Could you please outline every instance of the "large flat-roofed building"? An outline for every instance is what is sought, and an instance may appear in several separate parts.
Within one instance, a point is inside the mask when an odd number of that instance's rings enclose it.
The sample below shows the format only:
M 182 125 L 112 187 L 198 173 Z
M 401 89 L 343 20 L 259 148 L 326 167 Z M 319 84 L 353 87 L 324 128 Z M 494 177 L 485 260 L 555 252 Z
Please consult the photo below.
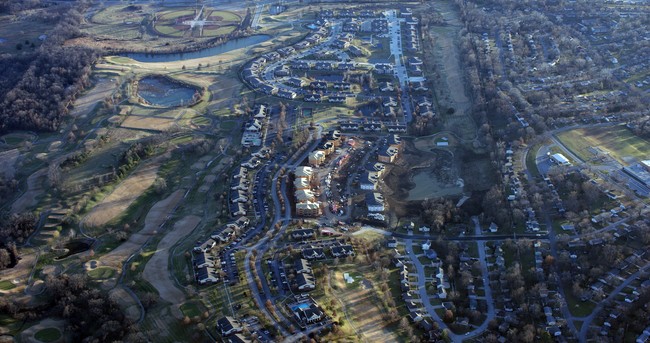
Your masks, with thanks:
M 551 155 L 550 158 L 553 162 L 559 165 L 563 165 L 566 166 L 571 165 L 571 164 L 567 158 L 562 154 L 561 153 L 558 153 Z

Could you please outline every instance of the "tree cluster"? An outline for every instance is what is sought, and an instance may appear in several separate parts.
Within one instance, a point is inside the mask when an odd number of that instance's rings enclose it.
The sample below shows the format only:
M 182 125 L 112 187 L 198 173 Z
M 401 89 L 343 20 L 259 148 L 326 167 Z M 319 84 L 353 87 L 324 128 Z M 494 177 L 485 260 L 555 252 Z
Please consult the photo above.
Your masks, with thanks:
M 90 84 L 89 78 L 92 64 L 98 56 L 94 50 L 82 47 L 68 47 L 62 45 L 66 40 L 80 35 L 78 26 L 84 16 L 76 8 L 66 7 L 58 9 L 57 13 L 63 12 L 55 28 L 51 30 L 43 44 L 33 54 L 0 57 L 2 67 L 8 78 L 0 83 L 0 133 L 13 129 L 21 129 L 43 131 L 54 131 L 59 129 L 63 118 L 72 102 L 81 91 Z
M 62 317 L 68 320 L 68 327 L 73 341 L 102 342 L 112 342 L 120 340 L 132 331 L 131 325 L 123 314 L 116 301 L 89 284 L 85 275 L 77 274 L 65 274 L 54 277 L 48 277 L 45 284 L 50 303 L 50 312 L 42 315 Z
M 28 236 L 32 234 L 36 227 L 36 216 L 30 213 L 18 214 L 4 215 L 0 220 L 0 270 L 16 265 L 19 254 L 15 243 L 22 244 Z

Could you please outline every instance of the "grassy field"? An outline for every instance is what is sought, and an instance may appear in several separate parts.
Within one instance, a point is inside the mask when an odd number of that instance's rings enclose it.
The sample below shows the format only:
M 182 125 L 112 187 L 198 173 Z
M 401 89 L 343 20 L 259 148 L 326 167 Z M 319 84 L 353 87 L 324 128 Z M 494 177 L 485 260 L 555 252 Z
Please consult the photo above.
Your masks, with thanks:
M 650 152 L 650 142 L 635 135 L 628 129 L 622 125 L 620 126 L 583 129 L 578 129 L 561 133 L 556 136 L 568 147 L 568 149 L 582 159 L 587 161 L 594 157 L 593 153 L 588 149 L 595 146 L 622 163 L 627 164 L 631 163 L 635 159 L 646 159 Z
M 238 22 L 242 19 L 238 15 L 232 12 L 224 11 L 214 11 L 210 12 L 209 16 L 211 20 L 217 20 L 216 16 L 217 17 L 221 18 L 218 20 L 223 21 L 234 21 Z
M 30 17 L 29 20 L 15 20 L 11 18 L 14 16 L 4 15 L 0 17 L 0 38 L 2 43 L 0 45 L 0 53 L 13 53 L 23 51 L 32 51 L 38 47 L 41 42 L 38 37 L 50 30 L 53 24 L 39 21 L 36 17 Z M 20 43 L 20 49 L 17 48 Z M 30 46 L 34 43 L 34 47 Z
M 10 290 L 16 287 L 11 281 L 7 280 L 3 280 L 1 281 L 0 282 L 0 290 L 1 290 L 5 291 Z
M 99 267 L 88 272 L 89 277 L 93 279 L 107 279 L 111 277 L 115 274 L 115 270 L 111 268 L 105 267 Z
M 52 342 L 56 341 L 61 338 L 61 333 L 58 329 L 54 328 L 46 328 L 37 332 L 34 336 L 37 340 L 44 342 Z

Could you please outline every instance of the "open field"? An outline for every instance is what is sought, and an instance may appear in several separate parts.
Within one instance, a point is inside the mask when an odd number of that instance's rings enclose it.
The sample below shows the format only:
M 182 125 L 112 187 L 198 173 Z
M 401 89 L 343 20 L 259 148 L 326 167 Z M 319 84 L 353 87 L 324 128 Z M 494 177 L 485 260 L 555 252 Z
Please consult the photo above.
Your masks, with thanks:
M 176 222 L 172 229 L 165 235 L 159 243 L 155 252 L 144 268 L 143 277 L 153 285 L 157 290 L 162 299 L 169 302 L 175 306 L 184 303 L 186 299 L 185 295 L 176 285 L 170 274 L 169 263 L 170 249 L 181 240 L 192 232 L 202 219 L 197 216 L 187 216 Z M 175 313 L 182 318 L 180 312 L 172 310 L 172 313 Z
M 638 160 L 647 159 L 650 154 L 650 142 L 647 141 L 635 135 L 628 129 L 624 125 L 612 127 L 604 127 L 584 129 L 578 129 L 559 133 L 557 136 L 568 149 L 583 160 L 587 161 L 595 157 L 593 148 L 597 148 L 609 155 L 621 163 L 626 165 Z
M 145 162 L 137 168 L 135 172 L 130 175 L 115 188 L 111 194 L 106 197 L 95 207 L 91 211 L 84 219 L 83 222 L 90 227 L 99 227 L 104 225 L 122 213 L 147 189 L 152 185 L 155 180 L 163 156 L 159 156 Z
M 343 271 L 334 271 L 331 281 L 333 288 L 337 289 L 338 298 L 344 305 L 344 309 L 348 317 L 353 323 L 350 323 L 357 332 L 363 337 L 364 341 L 373 342 L 393 342 L 398 341 L 398 337 L 391 330 L 387 329 L 387 324 L 382 317 L 383 311 L 380 307 L 380 303 L 373 291 L 372 282 L 364 278 L 357 280 L 359 275 L 364 275 L 364 273 L 359 273 L 359 268 L 351 268 L 348 272 L 355 276 L 355 284 L 347 284 L 343 277 Z
M 52 28 L 53 23 L 48 23 L 39 19 L 38 15 L 27 16 L 23 19 L 18 19 L 12 15 L 2 15 L 0 18 L 0 53 L 12 53 L 24 51 L 34 51 L 40 44 L 39 36 L 43 35 Z M 30 46 L 34 43 L 34 47 Z M 20 44 L 20 49 L 17 48 Z

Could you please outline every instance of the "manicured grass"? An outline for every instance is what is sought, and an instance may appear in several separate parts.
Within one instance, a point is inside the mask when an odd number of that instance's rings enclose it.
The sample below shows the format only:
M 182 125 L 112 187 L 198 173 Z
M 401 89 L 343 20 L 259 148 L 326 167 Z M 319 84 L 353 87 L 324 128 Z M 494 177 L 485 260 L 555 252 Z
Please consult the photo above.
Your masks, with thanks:
M 3 280 L 1 281 L 0 282 L 0 290 L 1 290 L 5 291 L 10 290 L 16 287 L 11 281 L 7 280 Z
M 34 335 L 35 338 L 43 342 L 53 342 L 61 338 L 61 333 L 58 329 L 54 328 L 47 328 L 39 331 Z
M 115 270 L 111 268 L 105 267 L 99 267 L 88 272 L 89 277 L 90 277 L 94 279 L 107 279 L 111 277 L 115 274 Z
M 203 35 L 206 36 L 211 36 L 226 35 L 234 31 L 235 30 L 235 26 L 223 26 L 225 27 L 221 27 L 214 29 L 208 28 L 204 28 L 203 31 Z
M 541 145 L 537 144 L 539 145 L 535 145 L 530 148 L 526 157 L 526 167 L 529 171 L 533 177 L 538 178 L 541 176 L 537 167 L 536 160 L 536 155 L 538 150 L 540 149 Z
M 185 315 L 191 318 L 201 315 L 202 311 L 199 307 L 199 305 L 193 302 L 189 302 L 180 306 L 180 308 L 184 315 Z
M 638 159 L 646 159 L 650 151 L 650 142 L 647 141 L 637 136 L 624 126 L 620 125 L 621 126 L 583 129 L 578 129 L 560 133 L 557 136 L 572 152 L 584 160 L 589 160 L 594 157 L 593 153 L 589 151 L 589 147 L 596 147 L 609 154 L 620 162 L 627 164 L 625 160 L 628 156 Z
M 213 17 L 221 17 L 221 21 L 239 21 L 242 19 L 236 14 L 231 12 L 225 11 L 213 11 L 208 15 L 212 18 Z

